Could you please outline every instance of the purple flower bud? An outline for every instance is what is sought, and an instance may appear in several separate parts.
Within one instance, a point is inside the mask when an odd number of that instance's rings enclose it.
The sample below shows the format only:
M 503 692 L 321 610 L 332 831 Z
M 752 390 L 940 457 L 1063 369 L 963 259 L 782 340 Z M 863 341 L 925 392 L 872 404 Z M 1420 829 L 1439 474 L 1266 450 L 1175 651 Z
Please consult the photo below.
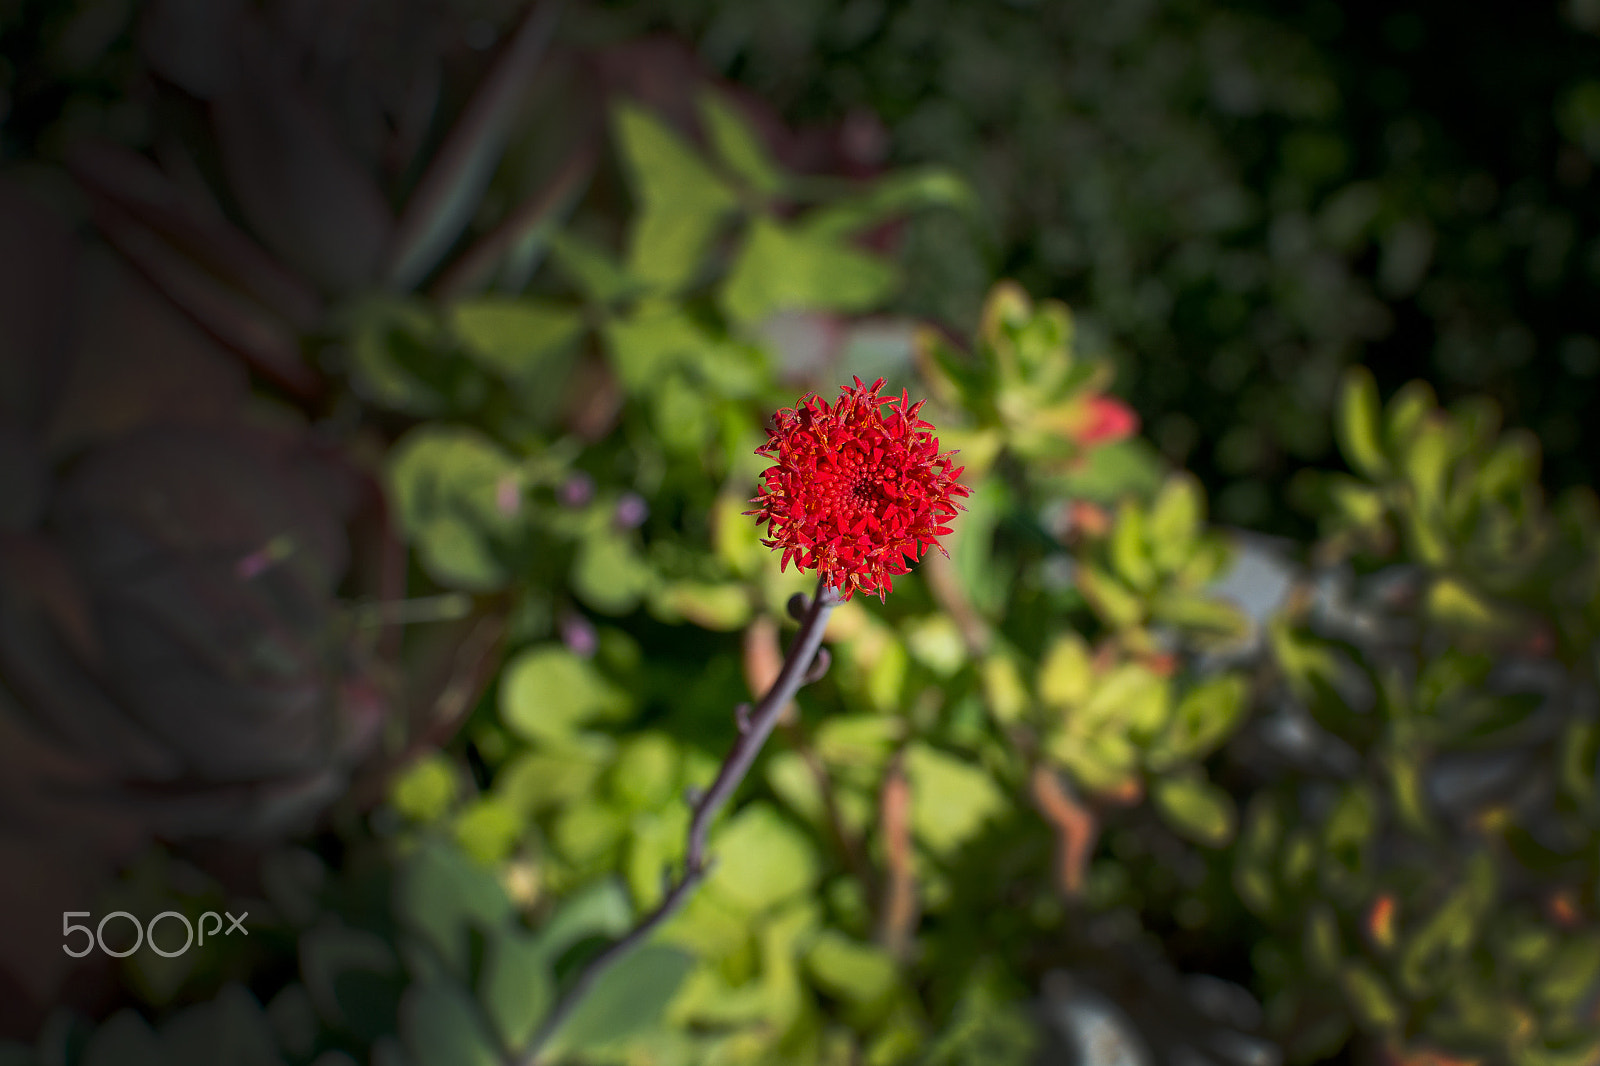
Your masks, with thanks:
M 584 616 L 574 613 L 566 613 L 561 618 L 559 624 L 561 638 L 567 647 L 575 654 L 585 659 L 593 657 L 597 648 L 597 634 L 592 624 Z
M 559 499 L 563 505 L 574 508 L 583 506 L 593 497 L 594 483 L 589 474 L 579 471 L 570 476 L 559 490 Z
M 614 515 L 614 522 L 619 529 L 628 530 L 636 528 L 643 524 L 649 514 L 649 506 L 638 493 L 628 492 L 619 499 Z

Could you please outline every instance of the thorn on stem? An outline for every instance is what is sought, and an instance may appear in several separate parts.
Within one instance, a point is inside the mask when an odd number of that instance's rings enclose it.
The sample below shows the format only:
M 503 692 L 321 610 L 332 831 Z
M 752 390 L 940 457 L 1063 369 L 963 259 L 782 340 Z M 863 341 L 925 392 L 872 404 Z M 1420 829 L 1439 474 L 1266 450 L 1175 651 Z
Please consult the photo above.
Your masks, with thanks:
M 831 654 L 827 648 L 821 647 L 816 653 L 802 680 L 802 684 L 810 684 L 819 680 L 825 675 L 831 664 Z
M 684 799 L 686 804 L 692 808 L 697 808 L 704 797 L 704 792 L 696 786 L 691 785 L 684 788 Z
M 750 720 L 751 706 L 747 701 L 736 706 L 735 711 L 735 719 L 738 730 L 741 735 L 748 733 L 751 724 Z
M 788 599 L 786 607 L 787 613 L 796 621 L 803 621 L 810 604 L 809 598 L 804 593 L 796 592 Z

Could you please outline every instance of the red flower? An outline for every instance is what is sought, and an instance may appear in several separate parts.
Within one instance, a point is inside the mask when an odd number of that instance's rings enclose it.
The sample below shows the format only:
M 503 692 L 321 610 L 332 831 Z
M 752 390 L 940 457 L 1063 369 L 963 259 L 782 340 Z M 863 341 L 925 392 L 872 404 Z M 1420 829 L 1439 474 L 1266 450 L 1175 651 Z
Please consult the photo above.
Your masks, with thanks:
M 1077 435 L 1077 442 L 1085 448 L 1121 440 L 1130 436 L 1138 430 L 1138 416 L 1129 408 L 1114 398 L 1103 396 L 1096 396 L 1089 399 L 1086 423 Z
M 924 401 L 908 406 L 908 398 L 878 397 L 884 378 L 867 387 L 856 377 L 832 408 L 814 394 L 803 397 L 795 409 L 779 410 L 767 443 L 756 451 L 777 460 L 765 473 L 761 494 L 751 500 L 759 509 L 747 513 L 768 524 L 766 546 L 784 549 L 780 570 L 792 560 L 803 570 L 816 570 L 848 600 L 858 588 L 883 597 L 892 589 L 892 575 L 905 574 L 930 546 L 944 550 L 937 538 L 952 532 L 945 523 L 963 507 L 953 499 L 970 494 L 957 480 L 964 468 L 952 468 L 953 452 L 941 454 L 930 424 L 916 417 Z

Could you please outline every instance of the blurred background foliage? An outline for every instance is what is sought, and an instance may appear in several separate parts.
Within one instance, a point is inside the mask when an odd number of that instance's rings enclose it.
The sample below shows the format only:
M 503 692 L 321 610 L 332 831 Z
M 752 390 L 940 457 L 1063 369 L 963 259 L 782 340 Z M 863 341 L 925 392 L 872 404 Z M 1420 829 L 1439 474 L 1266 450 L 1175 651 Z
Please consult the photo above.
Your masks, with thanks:
M 1372 367 L 1385 394 L 1421 375 L 1451 398 L 1487 391 L 1544 441 L 1550 486 L 1587 482 L 1600 347 L 1588 309 L 1600 262 L 1592 177 L 1597 158 L 1599 16 L 1586 0 L 1529 5 L 1490 23 L 1427 0 L 1397 5 L 1173 2 L 963 4 L 960 0 L 813 0 L 801 4 L 674 0 L 597 6 L 593 21 L 619 34 L 664 27 L 690 38 L 710 63 L 799 119 L 855 115 L 860 143 L 894 164 L 944 163 L 971 179 L 984 204 L 985 226 L 975 231 L 935 216 L 914 222 L 907 240 L 916 263 L 906 305 L 968 330 L 990 276 L 1005 276 L 1078 308 L 1087 334 L 1116 357 L 1120 383 L 1165 452 L 1213 485 L 1222 519 L 1290 535 L 1309 530 L 1286 485 L 1296 470 L 1332 460 L 1327 417 L 1340 367 L 1359 361 Z
M 1600 352 L 1588 311 L 1599 247 L 1586 191 L 1599 147 L 1593 5 L 1519 11 L 1488 25 L 1445 10 L 1202 4 L 613 4 L 12 1 L 1 6 L 0 306 L 4 311 L 0 540 L 0 856 L 29 875 L 0 883 L 3 1065 L 286 1064 L 631 1063 L 1600 1063 L 1600 513 L 1583 458 Z M 855 375 L 911 389 L 974 489 L 953 536 L 882 604 L 852 601 L 830 621 L 831 672 L 801 694 L 711 845 L 718 865 L 693 901 L 550 1032 L 543 1022 L 586 960 L 656 903 L 685 846 L 686 790 L 705 786 L 738 730 L 733 709 L 777 676 L 799 574 L 781 572 L 747 516 L 769 413 Z M 56 952 L 56 909 L 250 913 L 249 939 L 72 963 Z

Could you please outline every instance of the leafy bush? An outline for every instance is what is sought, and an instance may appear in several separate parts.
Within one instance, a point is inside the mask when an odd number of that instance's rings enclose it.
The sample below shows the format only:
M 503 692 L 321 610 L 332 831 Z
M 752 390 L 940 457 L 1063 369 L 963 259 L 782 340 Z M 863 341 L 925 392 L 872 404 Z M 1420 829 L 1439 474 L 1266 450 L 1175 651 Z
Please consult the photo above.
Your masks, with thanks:
M 1346 373 L 1330 426 L 1350 469 L 1302 472 L 1293 485 L 1321 524 L 1305 545 L 1218 525 L 1202 481 L 1171 464 L 1110 389 L 1114 359 L 1067 307 L 1003 282 L 984 298 L 971 344 L 885 310 L 905 276 L 883 227 L 901 216 L 958 218 L 972 197 L 939 170 L 844 181 L 784 164 L 783 138 L 726 88 L 698 82 L 687 113 L 607 98 L 598 153 L 578 134 L 506 125 L 497 146 L 445 149 L 409 181 L 355 161 L 339 138 L 284 147 L 336 169 L 352 203 L 399 204 L 397 238 L 334 264 L 291 239 L 320 240 L 327 202 L 286 202 L 237 161 L 200 172 L 232 214 L 184 214 L 185 193 L 137 147 L 101 145 L 69 155 L 107 236 L 187 321 L 249 362 L 279 427 L 372 468 L 408 550 L 405 595 L 338 603 L 311 621 L 352 627 L 331 658 L 381 642 L 424 695 L 382 713 L 358 787 L 326 811 L 320 832 L 260 850 L 245 869 L 205 831 L 169 832 L 97 896 L 95 911 L 249 910 L 249 943 L 220 941 L 175 962 L 142 950 L 116 963 L 121 1010 L 54 1013 L 31 1044 L 0 1044 L 0 1063 L 269 1063 L 1022 1063 L 1107 1042 L 1154 1061 L 1308 1062 L 1345 1052 L 1394 1062 L 1596 1063 L 1600 993 L 1600 657 L 1600 506 L 1586 488 L 1546 505 L 1535 442 L 1477 399 L 1442 410 L 1421 383 L 1380 404 L 1370 375 Z M 947 541 L 880 603 L 862 596 L 833 608 L 823 635 L 832 665 L 795 702 L 726 818 L 712 824 L 705 880 L 643 945 L 605 956 L 688 877 L 690 826 L 721 763 L 784 665 L 783 627 L 811 579 L 781 567 L 748 514 L 769 413 L 854 373 L 925 395 L 942 448 L 959 448 L 971 494 Z M 571 66 L 540 87 L 523 58 L 503 60 L 536 101 L 571 91 Z M 277 97 L 241 93 L 206 114 L 224 129 Z M 0 547 L 55 528 L 20 510 Z M 532 41 L 540 8 L 509 39 Z M 62 623 L 29 615 L 23 634 Z

